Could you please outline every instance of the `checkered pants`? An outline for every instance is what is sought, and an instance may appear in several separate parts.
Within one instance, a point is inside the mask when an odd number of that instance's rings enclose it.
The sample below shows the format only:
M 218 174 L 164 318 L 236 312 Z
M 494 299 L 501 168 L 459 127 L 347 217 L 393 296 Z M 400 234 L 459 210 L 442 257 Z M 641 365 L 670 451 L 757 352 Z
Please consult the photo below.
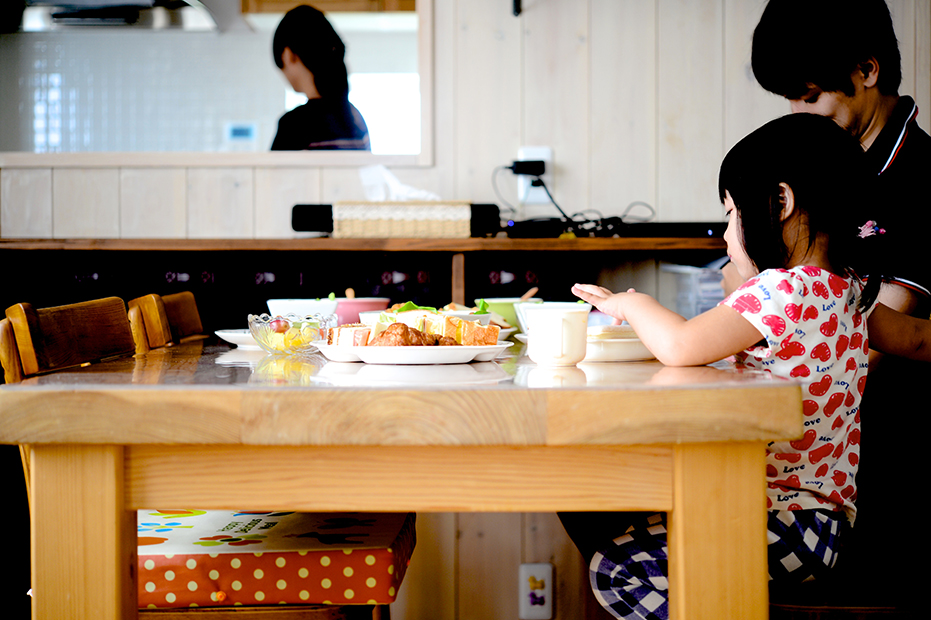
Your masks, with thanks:
M 647 518 L 645 523 L 631 526 L 626 533 L 613 541 L 613 545 L 594 555 L 589 568 L 591 587 L 600 604 L 616 617 L 626 620 L 664 620 L 668 618 L 668 552 L 665 514 L 656 514 Z M 768 513 L 768 560 L 770 579 L 783 583 L 797 583 L 823 577 L 835 563 L 841 533 L 848 523 L 844 514 L 817 510 L 773 511 Z

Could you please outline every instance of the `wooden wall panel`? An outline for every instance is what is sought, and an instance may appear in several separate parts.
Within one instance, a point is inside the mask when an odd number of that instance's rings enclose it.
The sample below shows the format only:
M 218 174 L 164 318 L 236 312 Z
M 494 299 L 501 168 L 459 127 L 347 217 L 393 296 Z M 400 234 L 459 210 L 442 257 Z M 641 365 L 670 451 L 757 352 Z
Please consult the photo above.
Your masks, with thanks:
M 521 513 L 498 513 L 490 514 L 460 513 L 459 518 L 457 619 L 462 620 L 512 620 L 518 617 L 518 602 L 517 598 L 518 570 L 521 560 L 522 522 Z
M 494 193 L 491 180 L 496 166 L 508 165 L 516 159 L 521 140 L 521 33 L 522 19 L 513 16 L 510 3 L 493 0 L 456 1 L 456 21 L 453 31 L 447 33 L 455 50 L 455 130 L 454 141 L 457 194 L 476 202 L 493 202 L 504 206 Z M 510 204 L 517 205 L 516 178 L 505 170 L 497 178 L 502 196 Z M 540 6 L 535 9 L 528 6 L 526 10 L 540 12 Z
M 784 98 L 768 92 L 759 85 L 753 75 L 751 67 L 751 48 L 753 31 L 766 5 L 766 0 L 725 0 L 724 5 L 724 70 L 725 74 L 724 103 L 724 152 L 728 150 L 737 142 L 752 131 L 770 120 L 789 113 L 789 104 Z
M 717 170 L 723 155 L 723 3 L 719 0 L 659 0 L 657 73 L 658 82 L 658 217 L 664 221 L 703 221 L 720 219 L 724 213 L 717 198 Z
M 7 238 L 49 238 L 53 236 L 52 215 L 52 169 L 41 168 L 37 169 L 0 169 L 0 236 Z
M 186 170 L 182 168 L 126 168 L 120 170 L 120 238 L 185 238 L 187 233 L 187 189 Z
M 188 172 L 188 238 L 253 238 L 254 181 L 252 168 L 190 168 Z
M 291 223 L 292 207 L 296 204 L 316 204 L 321 202 L 320 191 L 320 169 L 276 168 L 260 168 L 255 170 L 255 192 L 254 229 L 256 238 L 289 238 L 295 236 Z
M 915 49 L 916 59 L 915 98 L 920 110 L 924 111 L 919 124 L 926 130 L 931 130 L 931 2 L 917 2 L 915 15 L 916 43 Z
M 553 181 L 550 190 L 565 213 L 571 214 L 586 210 L 590 203 L 590 101 L 590 39 L 589 2 L 563 2 L 550 0 L 528 6 L 520 21 L 523 29 L 522 112 L 521 146 L 550 146 L 553 150 Z M 551 205 L 526 205 L 523 211 L 526 217 L 559 217 L 559 212 Z
M 457 538 L 458 516 L 453 513 L 417 513 L 417 544 L 397 599 L 391 606 L 390 613 L 395 620 L 456 620 Z
M 656 85 L 656 0 L 591 0 L 591 111 L 589 132 L 591 136 L 590 159 L 590 208 L 606 216 L 621 216 L 630 204 L 641 201 L 656 207 Z M 631 216 L 644 216 L 650 213 L 638 206 L 631 211 Z
M 54 170 L 52 177 L 53 236 L 59 238 L 118 238 L 120 234 L 119 215 L 119 170 L 115 168 L 99 168 L 91 169 L 69 168 Z

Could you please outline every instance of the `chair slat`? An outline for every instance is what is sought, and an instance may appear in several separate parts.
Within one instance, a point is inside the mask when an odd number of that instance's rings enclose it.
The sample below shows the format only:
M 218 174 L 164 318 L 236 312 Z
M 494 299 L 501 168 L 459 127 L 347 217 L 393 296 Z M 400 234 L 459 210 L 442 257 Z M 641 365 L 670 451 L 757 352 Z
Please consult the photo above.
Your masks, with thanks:
M 139 312 L 142 317 L 148 348 L 157 348 L 165 346 L 172 342 L 172 335 L 165 306 L 161 297 L 155 293 L 129 300 L 128 305 L 130 312 Z
M 12 326 L 24 376 L 29 376 L 42 372 L 52 371 L 134 352 L 135 346 L 125 304 L 120 298 L 112 297 L 62 306 L 38 309 L 27 303 L 16 304 L 5 311 Z
M 172 336 L 172 341 L 176 343 L 187 337 L 203 333 L 203 327 L 193 293 L 186 291 L 161 297 L 164 306 Z
M 23 372 L 17 347 L 12 325 L 9 319 L 4 318 L 0 320 L 0 365 L 2 365 L 4 372 L 4 380 L 6 384 L 17 383 L 23 379 Z

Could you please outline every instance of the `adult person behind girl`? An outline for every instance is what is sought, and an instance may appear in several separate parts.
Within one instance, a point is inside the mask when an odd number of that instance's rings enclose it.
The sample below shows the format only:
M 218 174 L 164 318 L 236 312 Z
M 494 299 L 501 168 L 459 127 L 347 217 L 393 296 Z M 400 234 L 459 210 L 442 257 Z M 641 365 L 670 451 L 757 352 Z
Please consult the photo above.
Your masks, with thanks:
M 925 185 L 931 165 L 931 137 L 917 125 L 918 108 L 911 97 L 898 95 L 902 75 L 899 49 L 889 10 L 885 0 L 770 0 L 755 30 L 752 45 L 752 71 L 762 87 L 789 100 L 792 111 L 826 115 L 860 141 L 877 184 L 885 234 L 872 250 L 885 256 L 887 281 L 881 288 L 878 299 L 886 306 L 925 319 L 931 312 L 931 271 L 927 267 L 926 238 L 931 226 L 931 200 Z M 889 538 L 888 497 L 903 500 L 913 494 L 913 481 L 895 472 L 921 470 L 922 441 L 931 430 L 924 416 L 908 413 L 924 398 L 923 387 L 931 370 L 924 364 L 898 358 L 883 358 L 875 352 L 871 354 L 870 380 L 863 401 L 863 433 L 858 525 L 847 549 L 849 556 L 863 554 L 852 563 L 870 567 L 875 560 L 873 546 Z M 902 570 L 896 577 L 901 595 L 917 598 L 922 573 Z M 931 552 L 926 537 L 917 537 L 903 551 L 920 558 Z M 907 416 L 911 428 L 906 438 L 901 435 L 901 416 Z
M 309 99 L 306 103 L 284 114 L 279 120 L 277 133 L 272 145 L 271 150 L 371 150 L 367 127 L 361 114 L 348 100 L 349 87 L 348 74 L 344 60 L 345 47 L 342 41 L 322 12 L 308 5 L 301 5 L 287 12 L 279 24 L 273 38 L 273 56 L 275 62 L 295 91 L 304 93 Z
M 856 273 L 882 273 L 867 249 L 884 237 L 882 226 L 864 215 L 872 206 L 868 190 L 872 175 L 867 172 L 864 153 L 855 139 L 828 119 L 817 115 L 799 114 L 778 118 L 748 135 L 729 151 L 720 168 L 719 193 L 729 218 L 725 237 L 730 257 L 745 283 L 715 308 L 688 320 L 665 308 L 649 295 L 633 292 L 615 294 L 599 286 L 576 284 L 573 293 L 616 319 L 628 321 L 648 348 L 666 365 L 702 365 L 734 355 L 739 365 L 799 381 L 803 391 L 804 436 L 796 441 L 771 443 L 767 455 L 768 542 L 769 572 L 774 582 L 795 583 L 826 578 L 838 557 L 838 547 L 855 519 L 860 427 L 859 404 L 866 378 L 869 344 L 886 352 L 931 361 L 931 324 L 874 303 L 881 282 L 878 276 L 863 284 Z M 665 516 L 657 513 L 644 520 L 594 554 L 590 567 L 591 586 L 602 605 L 618 618 L 668 618 L 668 573 Z

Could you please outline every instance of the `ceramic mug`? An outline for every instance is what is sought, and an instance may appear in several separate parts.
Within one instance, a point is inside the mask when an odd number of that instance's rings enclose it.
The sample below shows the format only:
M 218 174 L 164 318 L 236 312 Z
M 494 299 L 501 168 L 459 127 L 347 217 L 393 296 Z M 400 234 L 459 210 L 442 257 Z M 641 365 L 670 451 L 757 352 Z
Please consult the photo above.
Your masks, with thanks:
M 592 307 L 590 304 L 550 302 L 541 304 L 529 305 L 522 308 L 528 329 L 527 355 L 537 364 L 543 366 L 573 366 L 585 358 L 587 345 L 587 320 Z

